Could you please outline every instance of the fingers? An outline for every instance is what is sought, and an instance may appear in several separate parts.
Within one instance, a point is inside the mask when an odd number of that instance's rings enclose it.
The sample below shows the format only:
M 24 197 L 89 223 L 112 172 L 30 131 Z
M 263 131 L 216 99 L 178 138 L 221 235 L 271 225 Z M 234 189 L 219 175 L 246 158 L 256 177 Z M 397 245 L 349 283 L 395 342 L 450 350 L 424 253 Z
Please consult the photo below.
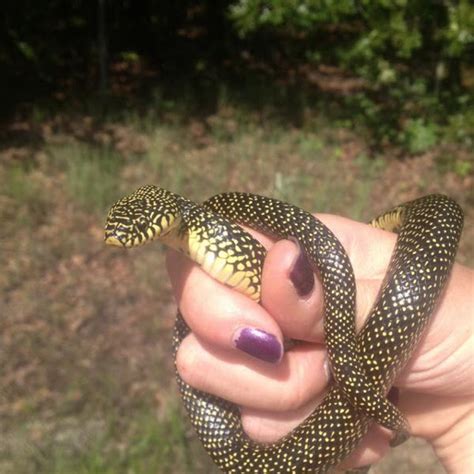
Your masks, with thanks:
M 181 255 L 175 252 L 168 252 L 167 264 L 172 283 L 181 312 L 194 333 L 201 341 L 222 349 L 237 348 L 244 352 L 267 362 L 275 363 L 279 362 L 283 354 L 283 337 L 277 323 L 262 307 L 248 298 L 217 282 L 197 266 Z
M 179 306 L 188 324 L 200 338 L 224 348 L 235 347 L 242 329 L 265 331 L 273 341 L 275 358 L 271 362 L 278 362 L 278 348 L 282 343 L 284 337 L 313 342 L 323 342 L 323 311 L 324 303 L 321 283 L 296 242 L 280 241 L 270 248 L 264 265 L 262 284 L 262 304 L 266 311 L 240 294 L 216 282 L 186 258 L 174 252 L 168 254 L 167 264 Z M 377 294 L 393 245 L 394 239 L 391 234 L 336 216 L 320 215 L 321 220 L 331 228 L 348 252 L 354 264 L 357 281 L 357 326 L 361 326 Z M 257 237 L 270 247 L 271 241 L 257 233 Z M 373 251 L 369 244 L 372 241 L 379 242 Z M 353 231 L 358 233 L 358 239 L 352 239 Z
M 183 342 L 178 350 L 176 362 L 181 377 L 192 386 L 203 391 L 219 396 L 242 406 L 263 410 L 270 409 L 275 412 L 283 412 L 297 409 L 306 404 L 314 395 L 322 392 L 328 383 L 328 375 L 324 368 L 326 358 L 324 349 L 321 345 L 311 344 L 300 344 L 287 353 L 281 362 L 275 366 L 250 357 L 246 357 L 234 351 L 218 349 L 199 340 L 195 335 L 191 334 Z
M 286 337 L 313 342 L 320 342 L 324 341 L 323 328 L 324 298 L 322 285 L 313 268 L 297 243 L 286 240 L 278 242 L 271 247 L 265 260 L 262 283 L 262 304 L 272 316 Z M 377 295 L 396 239 L 392 234 L 343 218 L 327 215 L 317 216 L 333 231 L 345 249 L 353 263 L 356 279 L 357 293 L 356 322 L 358 329 L 362 326 Z M 377 245 L 372 247 L 368 244 L 373 240 L 378 241 Z M 353 239 L 354 231 L 359 238 Z
M 303 405 L 295 409 L 281 412 L 270 412 L 266 410 L 244 407 L 241 408 L 241 417 L 244 430 L 249 437 L 261 443 L 274 443 L 281 439 L 298 426 L 314 411 L 321 402 L 324 396 L 324 391 Z
M 324 368 L 325 358 L 324 350 L 321 346 L 310 344 L 298 346 L 288 353 L 277 367 L 249 358 L 242 364 L 242 358 L 229 351 L 216 350 L 208 347 L 191 334 L 183 342 L 177 354 L 177 367 L 182 378 L 193 387 L 221 397 L 241 406 L 241 417 L 244 430 L 250 438 L 262 443 L 273 443 L 285 436 L 300 424 L 314 411 L 322 400 L 327 386 L 327 372 Z M 375 425 L 361 442 L 357 448 L 341 465 L 345 468 L 376 463 L 384 456 L 389 449 L 390 432 Z M 308 377 L 308 373 L 321 375 Z
M 265 261 L 262 279 L 262 305 L 272 316 L 286 337 L 299 340 L 312 341 L 322 341 L 322 323 L 323 305 L 322 286 L 318 278 L 314 275 L 312 266 L 296 242 L 283 240 L 276 243 L 269 251 Z
M 313 399 L 298 409 L 280 413 L 276 413 L 255 409 L 241 408 L 243 427 L 248 436 L 258 442 L 263 443 L 273 443 L 285 436 L 303 422 L 317 407 L 322 400 L 323 394 Z M 374 425 L 364 437 L 354 451 L 336 468 L 342 471 L 356 467 L 374 464 L 380 461 L 387 453 L 390 449 L 389 442 L 392 434 L 387 430 L 378 426 Z
M 182 378 L 192 386 L 234 402 L 242 407 L 244 428 L 251 437 L 259 441 L 270 442 L 284 435 L 303 420 L 314 408 L 323 395 L 329 377 L 325 368 L 325 351 L 319 343 L 323 341 L 322 321 L 324 304 L 321 284 L 309 263 L 302 254 L 298 244 L 292 241 L 280 241 L 273 245 L 268 239 L 264 242 L 269 250 L 264 266 L 262 288 L 262 306 L 215 281 L 187 259 L 174 252 L 169 253 L 167 263 L 177 300 L 183 315 L 193 332 L 183 342 L 177 354 L 177 367 Z M 356 284 L 368 287 L 374 299 L 380 283 L 374 275 L 383 264 L 366 248 L 351 240 L 351 230 L 355 223 L 330 216 L 321 216 L 322 220 L 330 226 L 349 253 L 350 258 L 359 261 L 356 275 L 360 278 Z M 307 342 L 297 346 L 283 355 L 283 337 Z M 358 313 L 367 312 L 371 301 L 359 299 Z M 361 228 L 375 231 L 360 223 Z M 359 289 L 359 294 L 367 292 Z
M 273 442 L 285 435 L 301 422 L 321 400 L 327 383 L 323 348 L 317 343 L 323 341 L 322 320 L 324 304 L 320 282 L 301 254 L 298 244 L 291 241 L 282 241 L 273 245 L 269 239 L 264 239 L 264 243 L 269 249 L 263 272 L 262 295 L 262 307 L 213 280 L 186 259 L 173 253 L 168 257 L 168 264 L 178 302 L 185 318 L 194 332 L 183 341 L 178 353 L 177 365 L 180 375 L 192 386 L 227 399 L 241 406 L 244 429 L 251 438 L 263 442 Z M 321 220 L 330 227 L 347 251 L 354 267 L 357 287 L 357 327 L 361 326 L 375 300 L 391 256 L 396 238 L 392 234 L 338 217 L 321 215 Z M 413 366 L 418 368 L 418 379 L 400 377 L 398 385 L 418 384 L 418 388 L 434 390 L 425 380 L 432 380 L 433 366 L 445 372 L 450 366 L 434 363 L 442 353 L 436 350 L 452 338 L 452 318 L 446 320 L 444 325 L 435 317 L 429 331 L 431 346 L 426 342 L 427 336 L 421 342 L 419 350 L 424 351 L 433 347 L 427 357 L 418 357 L 406 371 L 413 374 Z M 388 448 L 388 432 L 375 427 L 344 463 L 345 468 L 378 462 Z M 432 415 L 416 419 L 417 404 L 411 413 L 409 407 L 401 406 L 409 416 L 415 433 L 429 438 Z M 449 386 L 454 391 L 467 380 L 468 369 L 453 362 L 449 374 L 457 374 L 456 383 Z M 447 304 L 459 310 L 459 302 L 464 298 L 448 286 L 447 295 L 439 308 Z M 281 356 L 284 337 L 307 341 Z M 453 347 L 466 348 L 464 328 Z M 472 287 L 472 273 L 470 278 L 464 277 L 466 292 Z M 454 268 L 453 277 L 460 273 L 459 267 Z M 453 327 L 466 328 L 465 324 L 458 323 Z
M 373 425 L 357 447 L 341 464 L 337 466 L 338 470 L 343 471 L 347 469 L 352 469 L 356 467 L 366 466 L 374 464 L 380 461 L 388 452 L 391 449 L 389 443 L 392 435 L 389 431 L 381 427 Z

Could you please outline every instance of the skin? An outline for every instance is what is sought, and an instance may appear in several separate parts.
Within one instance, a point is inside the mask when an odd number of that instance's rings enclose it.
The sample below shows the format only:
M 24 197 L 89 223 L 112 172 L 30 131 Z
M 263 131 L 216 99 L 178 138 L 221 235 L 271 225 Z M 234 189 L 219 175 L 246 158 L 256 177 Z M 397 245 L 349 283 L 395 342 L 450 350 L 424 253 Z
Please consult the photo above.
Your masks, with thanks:
M 289 277 L 298 255 L 297 245 L 286 240 L 275 243 L 261 234 L 251 231 L 269 249 L 263 272 L 261 305 L 216 282 L 188 259 L 173 251 L 168 252 L 167 265 L 176 298 L 183 315 L 193 332 L 183 342 L 177 354 L 178 371 L 183 379 L 194 387 L 227 399 L 241 406 L 243 427 L 250 437 L 261 442 L 274 442 L 298 425 L 322 400 L 329 381 L 323 332 L 323 299 L 321 285 L 316 276 L 314 290 L 306 297 L 299 297 Z M 455 263 L 445 291 L 426 332 L 408 364 L 399 375 L 395 385 L 401 390 L 398 405 L 407 417 L 414 435 L 428 440 L 448 473 L 474 473 L 474 354 L 473 317 L 474 271 Z M 345 248 L 352 262 L 357 282 L 357 327 L 361 327 L 375 300 L 390 259 L 396 239 L 396 235 L 338 216 L 317 214 L 319 218 L 333 231 Z M 305 341 L 286 353 L 280 362 L 272 364 L 257 360 L 234 348 L 233 333 L 244 327 L 259 328 L 273 334 L 282 342 L 284 337 Z M 375 425 L 360 445 L 342 464 L 341 469 L 377 463 L 389 450 L 389 432 Z

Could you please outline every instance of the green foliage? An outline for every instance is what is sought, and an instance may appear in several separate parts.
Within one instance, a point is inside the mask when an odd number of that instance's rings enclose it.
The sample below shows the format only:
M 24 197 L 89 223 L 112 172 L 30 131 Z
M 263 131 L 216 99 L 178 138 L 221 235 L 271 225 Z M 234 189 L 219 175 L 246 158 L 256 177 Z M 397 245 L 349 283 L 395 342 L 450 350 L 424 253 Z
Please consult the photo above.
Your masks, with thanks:
M 455 57 L 460 57 L 474 41 L 474 8 L 472 4 L 469 0 L 460 0 L 456 5 L 448 4 L 448 12 L 449 20 L 446 28 L 439 33 L 443 35 L 446 41 L 446 52 L 448 56 Z
M 460 96 L 459 106 L 457 111 L 448 117 L 448 122 L 443 129 L 443 138 L 447 141 L 458 142 L 463 144 L 470 149 L 474 149 L 474 104 L 468 100 L 463 100 L 464 98 Z
M 266 35 L 284 41 L 283 49 L 287 55 L 304 56 L 315 71 L 322 64 L 333 64 L 366 82 L 361 91 L 345 96 L 345 103 L 353 115 L 355 122 L 367 124 L 372 129 L 374 143 L 399 142 L 414 154 L 428 149 L 437 143 L 439 133 L 437 125 L 445 121 L 461 87 L 462 67 L 473 63 L 468 53 L 474 44 L 474 6 L 467 0 L 454 3 L 423 0 L 411 2 L 405 0 L 347 1 L 316 0 L 267 2 L 263 0 L 239 0 L 230 7 L 230 15 L 239 34 L 249 40 Z M 423 118 L 428 116 L 431 122 L 425 123 Z
M 236 25 L 239 32 L 243 36 L 263 26 L 280 27 L 290 26 L 294 28 L 312 29 L 316 26 L 314 25 L 338 21 L 354 13 L 354 2 L 350 0 L 308 0 L 303 2 L 294 0 L 289 1 L 279 0 L 268 2 L 260 0 L 241 0 L 230 6 L 230 13 Z
M 331 59 L 372 81 L 372 85 L 377 87 L 396 82 L 404 65 L 417 65 L 420 55 L 433 54 L 436 61 L 455 56 L 459 58 L 467 57 L 468 47 L 474 43 L 474 6 L 467 0 L 461 0 L 458 4 L 436 3 L 426 0 L 411 2 L 405 0 L 351 1 L 330 1 L 316 0 L 267 2 L 263 0 L 239 0 L 230 9 L 230 14 L 240 35 L 246 36 L 261 29 L 270 29 L 283 32 L 304 32 L 306 37 L 310 34 L 328 35 L 332 44 L 329 50 L 326 42 L 308 42 L 309 56 Z M 332 31 L 340 32 L 339 36 L 331 35 Z M 423 73 L 434 75 L 432 69 Z M 418 67 L 412 71 L 419 75 Z
M 2 103 L 2 113 L 16 113 L 27 103 L 27 109 L 38 108 L 39 98 L 65 107 L 88 108 L 105 114 L 113 107 L 127 109 L 134 101 L 144 105 L 154 104 L 153 117 L 171 116 L 193 103 L 193 115 L 208 117 L 216 113 L 223 88 L 239 96 L 256 112 L 273 107 L 293 125 L 301 126 L 307 109 L 320 106 L 318 102 L 332 100 L 334 91 L 343 99 L 335 101 L 357 122 L 372 127 L 376 144 L 399 139 L 402 124 L 409 118 L 429 117 L 432 122 L 441 124 L 455 108 L 451 106 L 466 84 L 472 62 L 471 50 L 474 43 L 474 7 L 469 0 L 434 2 L 427 0 L 301 0 L 226 0 L 218 3 L 208 0 L 169 2 L 151 0 L 144 2 L 101 2 L 105 9 L 105 38 L 107 58 L 98 53 L 98 2 L 79 0 L 65 4 L 59 0 L 51 0 L 47 9 L 39 2 L 4 2 L 3 16 L 5 28 L 0 43 L 0 57 L 4 72 L 0 77 L 0 90 L 8 91 Z M 216 139 L 229 140 L 234 136 L 232 123 L 222 121 L 216 125 L 209 124 Z M 99 75 L 109 80 L 107 95 L 100 82 L 100 101 L 93 94 L 99 92 Z M 344 87 L 352 81 L 358 84 L 354 89 Z M 324 88 L 331 81 L 342 86 Z M 332 69 L 327 81 L 323 69 Z M 313 76 L 322 76 L 314 88 Z M 99 74 L 105 64 L 108 74 Z
M 471 174 L 473 169 L 473 163 L 469 161 L 460 160 L 455 162 L 455 165 L 454 169 L 455 173 L 464 178 Z
M 426 122 L 422 119 L 412 119 L 408 120 L 404 129 L 403 138 L 403 142 L 406 146 L 409 152 L 414 154 L 426 151 L 436 145 L 438 138 L 438 127 L 433 122 Z
M 139 61 L 140 57 L 138 53 L 134 51 L 124 51 L 120 53 L 120 57 L 123 61 L 131 63 L 136 63 Z
M 437 166 L 439 170 L 442 174 L 446 174 L 450 172 L 455 174 L 461 178 L 465 178 L 473 174 L 474 169 L 474 165 L 472 159 L 459 157 L 450 153 L 439 156 L 437 160 Z
M 34 50 L 31 45 L 23 41 L 19 41 L 17 44 L 18 49 L 21 54 L 28 60 L 36 60 L 36 55 Z

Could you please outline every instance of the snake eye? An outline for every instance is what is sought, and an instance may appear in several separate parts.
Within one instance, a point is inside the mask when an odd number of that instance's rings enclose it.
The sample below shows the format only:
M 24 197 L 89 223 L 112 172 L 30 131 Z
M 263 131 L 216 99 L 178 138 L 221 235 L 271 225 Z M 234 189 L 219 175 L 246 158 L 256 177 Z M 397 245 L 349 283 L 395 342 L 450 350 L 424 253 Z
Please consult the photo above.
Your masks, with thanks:
M 148 222 L 146 218 L 142 216 L 140 216 L 135 222 L 136 227 L 141 231 L 145 231 L 148 226 Z

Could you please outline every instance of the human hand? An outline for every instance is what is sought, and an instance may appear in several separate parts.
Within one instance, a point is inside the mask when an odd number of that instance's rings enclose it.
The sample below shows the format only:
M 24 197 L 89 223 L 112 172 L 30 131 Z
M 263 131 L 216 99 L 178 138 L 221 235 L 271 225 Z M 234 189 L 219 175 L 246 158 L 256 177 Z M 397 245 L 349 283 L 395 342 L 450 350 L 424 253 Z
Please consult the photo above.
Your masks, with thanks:
M 193 332 L 182 342 L 177 355 L 178 371 L 183 379 L 194 387 L 229 400 L 241 406 L 243 427 L 251 438 L 263 442 L 274 442 L 286 434 L 310 414 L 322 399 L 329 380 L 323 334 L 323 298 L 321 285 L 295 244 L 289 241 L 274 242 L 261 234 L 252 232 L 269 250 L 263 270 L 261 305 L 216 282 L 188 259 L 174 252 L 168 254 L 168 267 L 178 303 L 184 317 Z M 430 441 L 441 461 L 450 472 L 471 472 L 474 443 L 472 439 L 474 389 L 472 299 L 474 272 L 459 265 L 455 265 L 446 290 L 427 330 L 409 364 L 399 375 L 395 385 L 401 389 L 398 406 L 406 414 L 414 435 Z M 361 327 L 375 300 L 390 259 L 396 239 L 396 235 L 336 216 L 317 215 L 342 242 L 353 264 L 357 283 L 357 327 Z M 344 463 L 345 468 L 375 463 L 387 452 L 390 435 L 380 427 L 374 426 L 357 449 Z M 284 337 L 303 341 L 281 358 Z

